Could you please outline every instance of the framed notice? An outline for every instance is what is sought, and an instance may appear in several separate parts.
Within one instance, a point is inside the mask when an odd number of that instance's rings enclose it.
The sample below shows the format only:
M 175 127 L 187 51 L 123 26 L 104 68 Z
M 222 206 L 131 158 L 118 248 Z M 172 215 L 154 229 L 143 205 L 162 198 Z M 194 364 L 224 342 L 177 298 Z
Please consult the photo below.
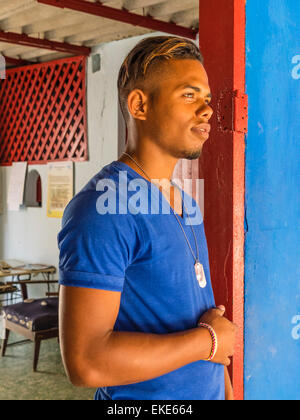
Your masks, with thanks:
M 48 182 L 47 205 L 47 216 L 53 218 L 62 218 L 64 210 L 67 205 L 73 197 L 74 193 L 73 168 L 73 162 L 66 161 L 68 162 L 47 163 L 48 171 Z
M 27 162 L 13 162 L 10 175 L 7 199 L 8 211 L 18 211 L 23 204 L 24 200 L 24 193 L 25 185 L 27 170 Z

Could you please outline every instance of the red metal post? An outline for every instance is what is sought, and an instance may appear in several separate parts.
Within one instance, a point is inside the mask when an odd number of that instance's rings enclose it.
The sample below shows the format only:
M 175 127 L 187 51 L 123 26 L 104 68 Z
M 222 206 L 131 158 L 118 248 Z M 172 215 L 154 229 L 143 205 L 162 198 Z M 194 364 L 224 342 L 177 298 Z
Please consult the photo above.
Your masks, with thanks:
M 8 32 L 0 31 L 0 42 L 4 42 L 21 45 L 45 49 L 55 51 L 73 54 L 74 55 L 82 55 L 87 56 L 91 54 L 91 49 L 87 47 L 74 45 L 69 44 L 60 42 L 43 39 L 34 38 L 24 34 L 20 34 Z
M 226 305 L 226 315 L 236 323 L 239 327 L 236 351 L 230 371 L 232 378 L 236 399 L 243 399 L 243 348 L 244 326 L 244 209 L 245 187 L 245 134 L 247 130 L 247 97 L 245 93 L 245 0 L 216 0 L 204 1 L 200 0 L 200 48 L 204 56 L 204 64 L 208 75 L 213 96 L 212 105 L 214 109 L 213 126 L 211 138 L 205 145 L 203 154 L 201 159 L 200 170 L 205 180 L 205 227 L 209 250 L 212 277 L 217 305 L 222 304 Z
M 19 66 L 23 66 L 28 64 L 33 64 L 32 62 L 24 60 L 18 59 L 17 59 L 10 57 L 4 56 L 6 64 L 18 67 Z
M 162 21 L 155 19 L 150 16 L 144 16 L 133 13 L 123 9 L 122 10 L 103 5 L 100 2 L 94 3 L 83 0 L 37 0 L 38 3 L 64 8 L 89 14 L 133 25 L 138 26 L 157 31 L 160 31 L 175 35 L 193 39 L 196 39 L 198 31 L 188 28 L 180 26 L 176 24 Z

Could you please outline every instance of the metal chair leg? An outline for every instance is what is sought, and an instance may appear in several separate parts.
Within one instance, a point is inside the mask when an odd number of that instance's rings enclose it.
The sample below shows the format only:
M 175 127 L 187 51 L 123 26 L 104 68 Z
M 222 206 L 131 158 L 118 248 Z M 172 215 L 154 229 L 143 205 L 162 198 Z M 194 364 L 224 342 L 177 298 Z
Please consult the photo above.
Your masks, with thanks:
M 34 344 L 34 356 L 33 367 L 33 371 L 36 372 L 38 363 L 40 348 L 41 340 L 38 338 L 36 338 Z
M 1 356 L 2 357 L 6 356 L 5 355 L 8 341 L 10 332 L 10 330 L 6 329 L 5 330 L 5 337 L 2 341 Z

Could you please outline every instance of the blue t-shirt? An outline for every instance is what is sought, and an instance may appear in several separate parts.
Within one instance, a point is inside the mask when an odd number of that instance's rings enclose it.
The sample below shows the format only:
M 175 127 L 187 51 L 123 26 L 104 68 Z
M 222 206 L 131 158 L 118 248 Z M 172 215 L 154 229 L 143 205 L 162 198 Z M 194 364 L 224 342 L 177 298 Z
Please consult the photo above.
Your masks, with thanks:
M 203 265 L 208 285 L 204 289 L 199 286 L 194 269 L 194 258 L 179 224 L 171 210 L 169 203 L 159 189 L 124 163 L 116 161 L 104 167 L 74 198 L 65 209 L 61 231 L 58 237 L 60 252 L 60 285 L 73 286 L 122 292 L 119 312 L 115 326 L 115 331 L 137 332 L 160 334 L 167 334 L 195 328 L 202 314 L 215 306 L 211 283 L 207 245 L 201 212 L 195 201 L 180 189 L 185 205 L 182 218 L 178 216 L 195 255 L 196 247 L 191 224 L 196 235 L 199 249 L 199 260 Z M 130 400 L 225 400 L 224 366 L 204 361 L 198 361 L 154 379 L 135 384 L 100 388 L 96 394 L 95 399 Z

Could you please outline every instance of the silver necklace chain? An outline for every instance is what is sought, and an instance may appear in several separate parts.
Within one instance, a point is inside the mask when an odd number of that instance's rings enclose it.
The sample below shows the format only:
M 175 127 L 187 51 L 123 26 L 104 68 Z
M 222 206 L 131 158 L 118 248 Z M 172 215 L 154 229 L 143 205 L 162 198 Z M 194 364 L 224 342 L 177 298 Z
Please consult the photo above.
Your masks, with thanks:
M 193 257 L 195 259 L 195 263 L 199 263 L 199 250 L 195 232 L 191 223 L 191 221 L 183 200 L 182 199 L 182 203 L 185 211 L 189 219 L 195 242 L 196 246 L 197 254 L 197 258 L 195 255 L 189 240 L 179 219 L 179 218 L 176 213 L 173 209 L 171 205 L 170 206 L 171 209 L 174 215 L 177 220 L 184 235 Z M 123 153 L 124 155 L 129 157 L 141 170 L 144 174 L 149 180 L 152 184 L 152 182 L 149 176 L 135 159 L 127 153 Z M 171 181 L 171 185 L 172 185 L 178 188 L 176 184 Z M 155 183 L 153 184 L 157 186 Z

